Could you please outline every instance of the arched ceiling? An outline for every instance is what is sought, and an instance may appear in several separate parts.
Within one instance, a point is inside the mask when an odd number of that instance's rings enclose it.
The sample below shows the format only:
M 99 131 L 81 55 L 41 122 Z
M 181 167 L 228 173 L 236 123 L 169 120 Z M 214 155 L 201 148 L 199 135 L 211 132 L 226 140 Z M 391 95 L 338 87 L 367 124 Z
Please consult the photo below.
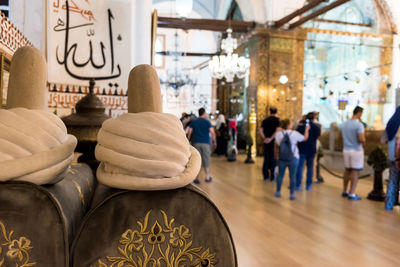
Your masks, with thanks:
M 267 23 L 271 23 L 282 18 L 305 5 L 309 1 L 305 0 L 236 0 L 244 20 L 247 21 L 254 21 L 261 24 Z M 400 24 L 400 0 L 373 0 L 376 8 L 379 27 L 379 32 L 384 33 L 397 32 L 397 28 Z M 193 10 L 203 18 L 206 19 L 225 19 L 229 8 L 233 0 L 193 0 Z M 174 0 L 152 0 L 153 4 L 165 2 L 174 2 Z M 338 0 L 329 0 L 329 4 Z
M 308 1 L 304 0 L 236 0 L 241 10 L 244 20 L 255 21 L 259 23 L 269 23 L 278 20 L 305 5 Z M 374 0 L 375 6 L 378 11 L 378 21 L 381 29 L 385 25 L 389 25 L 392 31 L 397 33 L 397 29 L 400 25 L 400 0 Z M 335 1 L 337 0 L 329 0 L 329 4 Z M 385 33 L 385 30 L 380 31 Z

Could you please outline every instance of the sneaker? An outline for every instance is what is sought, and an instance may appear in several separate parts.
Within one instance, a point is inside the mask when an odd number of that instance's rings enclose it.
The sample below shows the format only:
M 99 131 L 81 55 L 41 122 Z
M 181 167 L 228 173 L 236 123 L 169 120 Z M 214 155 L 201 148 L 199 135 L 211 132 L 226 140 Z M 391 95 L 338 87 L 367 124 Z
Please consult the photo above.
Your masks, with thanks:
M 309 191 L 313 188 L 312 187 L 311 185 L 307 185 L 306 188 L 307 191 Z
M 347 192 L 342 192 L 341 196 L 342 194 L 342 197 L 349 197 L 349 193 Z
M 348 198 L 350 200 L 360 200 L 363 198 L 361 196 L 355 195 L 349 195 Z
M 301 186 L 296 186 L 295 189 L 295 191 L 302 191 L 302 190 Z M 289 188 L 290 190 L 290 187 Z
M 393 206 L 391 205 L 385 205 L 385 210 L 389 211 L 392 210 L 393 210 Z
M 290 200 L 295 200 L 296 199 L 295 194 L 290 194 Z
M 193 182 L 196 184 L 200 184 L 200 180 L 196 178 Z
M 205 182 L 211 182 L 212 181 L 212 177 L 210 176 L 209 178 L 205 179 Z
M 274 196 L 278 198 L 282 197 L 281 196 L 281 193 L 279 192 L 275 192 Z

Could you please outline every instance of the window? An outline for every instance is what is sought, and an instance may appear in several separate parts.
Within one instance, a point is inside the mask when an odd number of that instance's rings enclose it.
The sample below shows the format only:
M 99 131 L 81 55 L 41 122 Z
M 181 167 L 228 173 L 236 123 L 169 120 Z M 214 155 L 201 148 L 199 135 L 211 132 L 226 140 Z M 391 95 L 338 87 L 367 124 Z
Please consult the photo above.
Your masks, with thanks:
M 165 51 L 166 43 L 165 38 L 166 38 L 165 34 L 158 34 L 156 35 L 155 48 L 155 58 L 154 65 L 155 63 L 155 68 L 160 69 L 164 69 L 165 67 L 165 56 L 160 54 L 157 54 L 157 52 L 163 52 Z

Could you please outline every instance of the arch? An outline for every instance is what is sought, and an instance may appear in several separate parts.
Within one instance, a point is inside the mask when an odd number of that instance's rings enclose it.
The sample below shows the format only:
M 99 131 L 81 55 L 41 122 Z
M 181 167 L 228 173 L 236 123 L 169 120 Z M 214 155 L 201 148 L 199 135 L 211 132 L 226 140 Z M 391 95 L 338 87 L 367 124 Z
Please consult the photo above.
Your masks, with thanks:
M 374 0 L 376 7 L 378 19 L 379 28 L 388 33 L 397 34 L 398 32 L 398 28 L 390 8 L 388 2 L 387 4 L 387 0 Z
M 379 31 L 379 33 L 393 34 L 397 34 L 398 32 L 398 28 L 395 20 L 392 13 L 389 3 L 385 0 L 373 0 L 375 7 L 376 14 Z M 303 6 L 306 5 L 309 0 L 303 0 Z

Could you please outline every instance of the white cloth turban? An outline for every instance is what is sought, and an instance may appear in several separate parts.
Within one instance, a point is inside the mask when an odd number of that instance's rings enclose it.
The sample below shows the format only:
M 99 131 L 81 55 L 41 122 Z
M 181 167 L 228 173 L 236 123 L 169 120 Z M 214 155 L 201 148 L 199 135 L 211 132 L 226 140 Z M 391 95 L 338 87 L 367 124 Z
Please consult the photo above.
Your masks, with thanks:
M 30 110 L 23 108 L 15 108 L 10 110 L 0 109 L 0 181 L 16 180 L 17 181 L 26 181 L 41 185 L 42 184 L 52 184 L 56 183 L 62 179 L 62 175 L 71 163 L 73 159 L 73 154 L 77 141 L 75 137 L 67 134 L 66 128 L 63 122 L 55 115 L 46 111 L 40 110 Z
M 197 150 L 190 145 L 187 139 L 180 120 L 176 117 L 169 114 L 150 112 L 143 112 L 139 113 L 128 113 L 104 122 L 98 134 L 98 144 L 95 151 L 96 157 L 101 163 L 97 171 L 97 177 L 100 182 L 110 187 L 133 190 L 164 190 L 182 187 L 193 181 L 199 172 L 201 165 L 201 157 Z

